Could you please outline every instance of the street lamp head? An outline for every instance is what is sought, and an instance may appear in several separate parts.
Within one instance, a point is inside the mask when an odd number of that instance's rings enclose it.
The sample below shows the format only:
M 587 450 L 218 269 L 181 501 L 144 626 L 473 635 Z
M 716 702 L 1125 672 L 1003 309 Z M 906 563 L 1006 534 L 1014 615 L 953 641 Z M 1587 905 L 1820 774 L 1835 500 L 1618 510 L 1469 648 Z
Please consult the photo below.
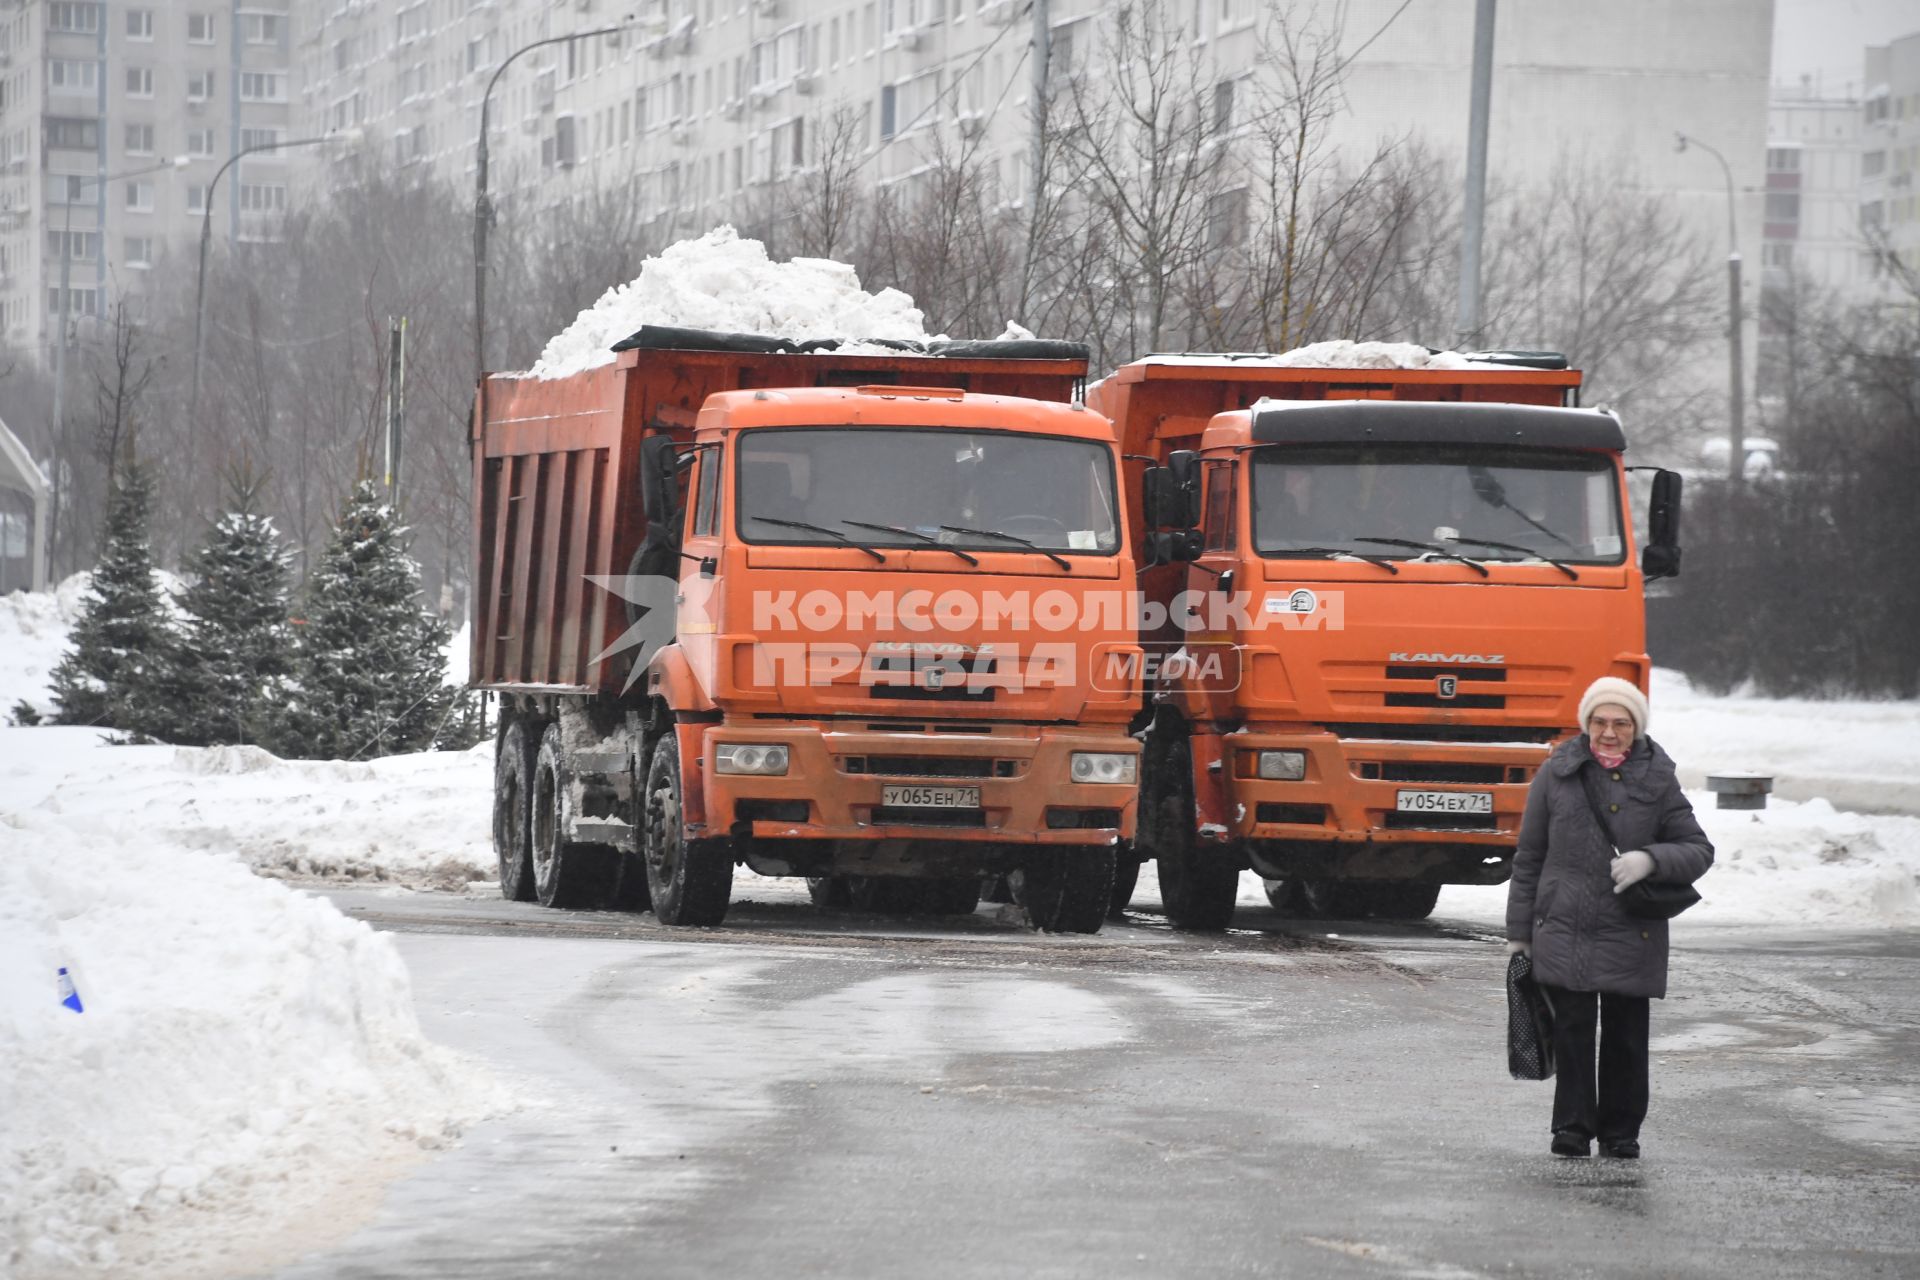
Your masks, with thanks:
M 335 145 L 348 146 L 357 145 L 364 140 L 365 132 L 361 127 L 355 126 L 331 133 L 327 135 L 327 140 Z
M 1685 152 L 1688 144 L 1688 139 L 1684 132 L 1675 131 L 1675 148 L 1676 152 Z
M 191 156 L 183 154 L 172 158 L 167 164 L 174 169 L 185 169 L 191 164 L 192 160 Z

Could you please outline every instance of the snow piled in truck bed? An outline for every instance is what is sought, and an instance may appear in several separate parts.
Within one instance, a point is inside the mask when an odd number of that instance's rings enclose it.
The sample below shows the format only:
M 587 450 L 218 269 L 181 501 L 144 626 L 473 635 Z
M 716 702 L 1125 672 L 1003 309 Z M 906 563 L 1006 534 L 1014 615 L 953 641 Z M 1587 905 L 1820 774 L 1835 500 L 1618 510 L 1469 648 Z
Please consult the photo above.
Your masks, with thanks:
M 413 1011 L 409 978 L 391 942 L 319 900 L 261 878 L 233 857 L 177 846 L 140 822 L 147 795 L 138 790 L 90 823 L 47 809 L 0 812 L 0 1250 L 0 1275 L 141 1274 L 154 1268 L 208 1275 L 219 1257 L 273 1247 L 277 1231 L 328 1215 L 337 1196 L 358 1196 L 503 1102 L 490 1078 L 422 1038 Z M 61 965 L 74 970 L 85 1012 L 62 1008 L 55 983 Z M 137 779 L 157 757 L 120 754 L 112 758 Z
M 1475 361 L 1453 351 L 1434 352 L 1419 344 L 1342 340 L 1330 340 L 1297 348 L 1275 355 L 1226 355 L 1210 353 L 1165 354 L 1146 357 L 1145 363 L 1169 365 L 1218 365 L 1224 363 L 1240 366 L 1287 368 L 1310 368 L 1440 370 L 1484 369 L 1496 366 L 1483 360 Z
M 613 362 L 612 346 L 648 324 L 766 335 L 791 339 L 843 338 L 842 352 L 886 353 L 886 348 L 863 343 L 868 339 L 927 341 L 922 314 L 909 295 L 888 287 L 873 295 L 862 290 L 853 266 L 827 259 L 795 258 L 783 263 L 770 260 L 761 241 L 740 238 L 732 227 L 723 224 L 697 239 L 678 242 L 645 261 L 637 279 L 611 288 L 549 342 L 530 374 L 538 378 L 562 377 Z

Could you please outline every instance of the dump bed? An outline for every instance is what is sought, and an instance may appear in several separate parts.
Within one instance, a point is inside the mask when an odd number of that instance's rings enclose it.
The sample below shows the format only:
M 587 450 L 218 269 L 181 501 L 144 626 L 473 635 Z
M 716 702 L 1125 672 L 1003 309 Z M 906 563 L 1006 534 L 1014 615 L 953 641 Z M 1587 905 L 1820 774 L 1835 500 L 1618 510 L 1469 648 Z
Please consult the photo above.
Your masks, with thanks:
M 616 692 L 616 673 L 591 661 L 626 628 L 620 600 L 590 581 L 588 576 L 624 574 L 646 530 L 638 478 L 642 439 L 654 432 L 688 440 L 706 397 L 723 391 L 823 386 L 916 385 L 1070 403 L 1083 387 L 1087 363 L 1084 348 L 1053 342 L 950 343 L 935 351 L 853 355 L 834 350 L 795 351 L 773 340 L 643 332 L 608 365 L 552 380 L 507 374 L 488 375 L 479 389 L 473 421 L 473 592 L 471 604 L 471 682 L 477 687 L 520 692 Z

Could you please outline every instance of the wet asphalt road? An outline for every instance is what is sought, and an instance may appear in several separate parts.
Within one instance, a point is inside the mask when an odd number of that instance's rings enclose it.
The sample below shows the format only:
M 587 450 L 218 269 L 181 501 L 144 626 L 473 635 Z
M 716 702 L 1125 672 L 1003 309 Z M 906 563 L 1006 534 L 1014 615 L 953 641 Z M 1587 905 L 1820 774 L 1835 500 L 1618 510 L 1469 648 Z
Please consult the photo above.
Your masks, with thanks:
M 1546 1153 L 1550 1085 L 1510 1081 L 1504 1071 L 1504 949 L 1483 925 L 1293 922 L 1244 906 L 1232 935 L 1182 937 L 1145 912 L 1092 938 L 1039 938 L 993 913 L 928 926 L 813 911 L 797 893 L 740 903 L 719 931 L 668 931 L 645 917 L 557 913 L 482 898 L 333 891 L 341 907 L 393 932 L 411 970 L 427 1034 L 488 1063 L 529 1101 L 397 1182 L 374 1219 L 278 1275 L 308 1277 L 1674 1276 L 1920 1276 L 1920 934 L 1810 935 L 1676 926 L 1675 997 L 1654 1006 L 1654 1100 L 1641 1162 L 1555 1160 Z

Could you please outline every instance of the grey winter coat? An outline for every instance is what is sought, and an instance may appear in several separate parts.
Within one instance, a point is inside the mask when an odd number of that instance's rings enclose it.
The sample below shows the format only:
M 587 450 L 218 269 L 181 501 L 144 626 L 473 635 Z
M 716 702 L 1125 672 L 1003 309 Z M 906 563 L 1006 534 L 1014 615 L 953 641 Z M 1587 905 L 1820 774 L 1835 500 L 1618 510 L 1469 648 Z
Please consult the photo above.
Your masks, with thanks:
M 1614 893 L 1610 867 L 1614 849 L 1600 829 L 1583 790 L 1580 774 L 1592 774 L 1595 794 L 1622 852 L 1644 849 L 1655 861 L 1651 880 L 1691 884 L 1710 868 L 1714 852 L 1678 783 L 1673 761 L 1652 739 L 1638 739 L 1620 769 L 1607 771 L 1593 757 L 1585 734 L 1559 745 L 1531 783 L 1512 871 L 1507 914 L 1507 939 L 1531 942 L 1534 979 L 1571 990 L 1660 998 L 1666 993 L 1670 923 L 1628 916 Z

